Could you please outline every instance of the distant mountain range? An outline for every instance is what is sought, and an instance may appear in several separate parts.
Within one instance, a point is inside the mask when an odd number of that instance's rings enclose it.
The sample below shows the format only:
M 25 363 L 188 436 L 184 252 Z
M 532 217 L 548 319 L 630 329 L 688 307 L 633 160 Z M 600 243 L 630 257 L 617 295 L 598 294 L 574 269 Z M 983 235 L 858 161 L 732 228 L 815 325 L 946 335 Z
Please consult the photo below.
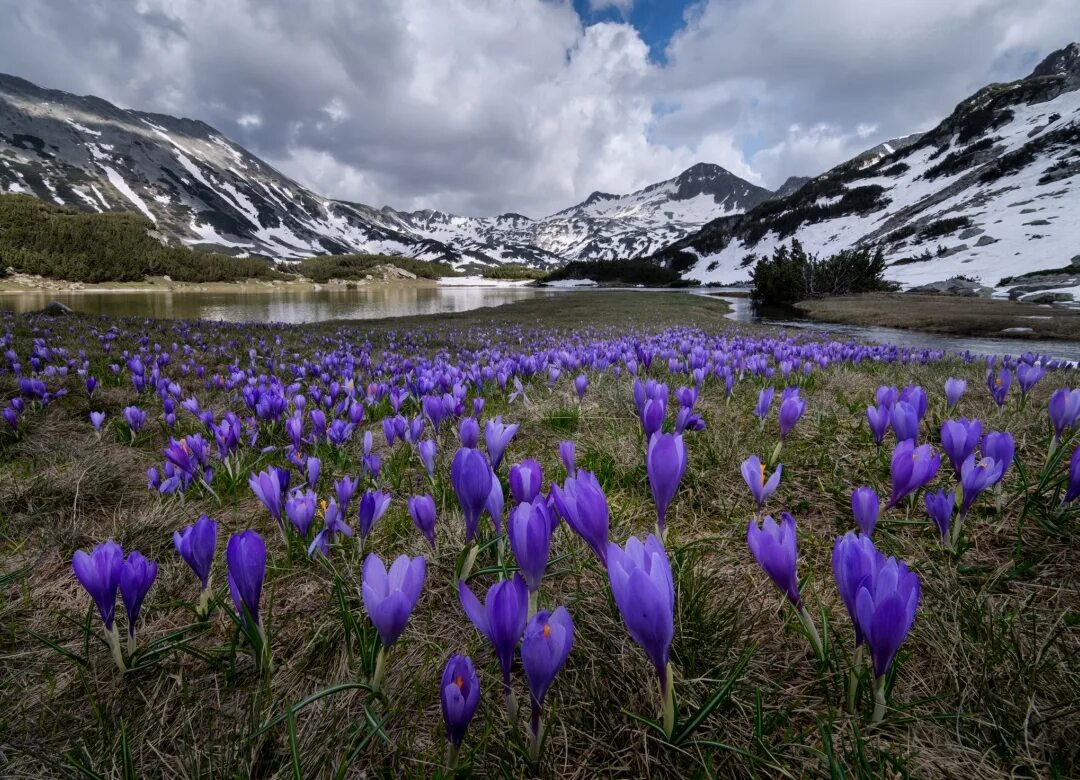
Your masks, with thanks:
M 888 142 L 799 185 L 783 186 L 776 197 L 737 215 L 719 218 L 653 256 L 656 261 L 703 282 L 734 282 L 747 279 L 755 259 L 771 253 L 781 244 L 797 238 L 808 251 L 825 256 L 850 247 L 883 246 L 889 265 L 886 276 L 911 287 L 963 275 L 994 288 L 1022 283 L 1045 290 L 1080 292 L 1080 44 L 1074 43 L 1048 56 L 1028 77 L 1011 83 L 989 85 L 965 100 L 933 130 Z
M 60 205 L 99 211 L 135 210 L 149 217 L 165 239 L 232 254 L 258 254 L 281 260 L 322 254 L 365 253 L 400 254 L 452 263 L 458 269 L 477 270 L 509 262 L 549 269 L 569 261 L 640 257 L 653 254 L 717 217 L 740 213 L 770 197 L 772 192 L 747 182 L 716 165 L 698 164 L 675 177 L 624 196 L 597 192 L 581 203 L 540 220 L 510 213 L 488 218 L 463 217 L 431 210 L 409 212 L 326 198 L 304 188 L 203 122 L 118 108 L 104 100 L 44 89 L 16 77 L 0 75 L 0 192 L 25 192 Z
M 430 210 L 408 212 L 327 198 L 304 188 L 203 122 L 118 108 L 104 100 L 40 88 L 17 77 L 0 75 L 0 192 L 25 192 L 57 204 L 95 211 L 138 211 L 152 220 L 162 240 L 238 255 L 259 255 L 281 260 L 321 254 L 383 253 L 447 262 L 459 270 L 476 271 L 511 262 L 547 270 L 570 261 L 647 258 L 702 282 L 732 283 L 747 280 L 754 261 L 796 238 L 811 252 L 826 255 L 849 247 L 883 246 L 889 263 L 888 276 L 910 286 L 962 275 L 996 287 L 1009 278 L 1043 271 L 1042 288 L 1080 286 L 1080 43 L 1050 54 L 1028 77 L 1008 84 L 991 84 L 959 104 L 936 128 L 885 142 L 818 176 L 789 178 L 775 193 L 749 183 L 717 165 L 698 163 L 675 177 L 626 195 L 595 192 L 579 204 L 538 220 L 512 213 L 476 219 Z

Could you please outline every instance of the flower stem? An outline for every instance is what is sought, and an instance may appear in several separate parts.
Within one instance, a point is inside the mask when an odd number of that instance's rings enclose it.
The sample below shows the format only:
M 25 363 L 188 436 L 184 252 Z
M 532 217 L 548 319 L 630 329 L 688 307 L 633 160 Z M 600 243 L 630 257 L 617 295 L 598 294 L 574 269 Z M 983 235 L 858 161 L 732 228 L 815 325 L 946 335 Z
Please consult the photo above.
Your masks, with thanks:
M 452 772 L 457 768 L 459 747 L 451 742 L 448 744 L 446 760 L 447 769 Z
M 539 703 L 533 698 L 530 729 L 529 748 L 530 761 L 534 766 L 538 763 L 543 739 L 543 732 L 544 728 L 542 723 Z
M 872 717 L 872 723 L 880 723 L 884 717 L 886 705 L 885 696 L 885 685 L 886 677 L 883 675 L 877 678 L 874 688 L 874 697 L 875 705 Z
M 133 626 L 128 633 L 127 648 L 128 656 L 131 657 L 135 652 L 136 647 L 135 634 Z
M 370 682 L 373 693 L 379 693 L 386 671 L 386 647 L 380 647 L 376 657 L 375 669 Z
M 804 605 L 798 608 L 797 614 L 801 623 L 806 631 L 807 635 L 815 654 L 819 660 L 823 661 L 825 660 L 823 643 L 817 630 L 812 617 Z
M 121 673 L 125 673 L 126 669 L 123 658 L 118 630 L 115 623 L 107 634 L 108 643 L 114 660 Z
M 673 671 L 672 664 L 668 662 L 664 674 L 660 679 L 660 690 L 662 701 L 662 720 L 664 730 L 669 740 L 673 737 L 675 724 L 675 714 Z
M 847 703 L 847 711 L 853 714 L 855 711 L 859 680 L 859 672 L 862 665 L 864 654 L 864 645 L 861 644 L 856 647 L 849 673 L 849 677 Z
M 538 591 L 531 591 L 528 596 L 528 606 L 527 619 L 531 620 L 532 617 L 536 614 L 538 605 Z

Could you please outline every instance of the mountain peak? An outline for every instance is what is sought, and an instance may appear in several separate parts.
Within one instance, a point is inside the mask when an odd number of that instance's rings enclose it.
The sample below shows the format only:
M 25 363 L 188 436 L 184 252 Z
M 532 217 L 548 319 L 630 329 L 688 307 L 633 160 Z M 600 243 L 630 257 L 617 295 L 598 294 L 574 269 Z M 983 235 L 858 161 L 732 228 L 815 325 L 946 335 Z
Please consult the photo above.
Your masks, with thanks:
M 1080 78 L 1080 42 L 1073 42 L 1067 46 L 1048 55 L 1032 72 L 1031 77 L 1042 77 L 1060 75 L 1074 76 Z

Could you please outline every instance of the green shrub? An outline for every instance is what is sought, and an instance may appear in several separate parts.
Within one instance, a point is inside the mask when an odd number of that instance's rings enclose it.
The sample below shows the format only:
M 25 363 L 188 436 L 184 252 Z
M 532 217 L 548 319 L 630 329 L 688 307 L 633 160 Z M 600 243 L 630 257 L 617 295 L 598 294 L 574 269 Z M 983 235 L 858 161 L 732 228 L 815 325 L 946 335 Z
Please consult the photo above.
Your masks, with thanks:
M 315 282 L 324 283 L 331 279 L 354 280 L 361 280 L 370 274 L 372 268 L 382 265 L 392 265 L 422 278 L 435 279 L 442 277 L 459 275 L 451 265 L 445 263 L 421 260 L 405 256 L 352 254 L 354 255 L 335 255 L 314 257 L 303 260 L 293 267 L 299 273 Z
M 543 280 L 545 282 L 575 279 L 581 280 L 586 279 L 602 283 L 641 284 L 648 286 L 684 286 L 693 284 L 682 279 L 678 271 L 643 260 L 614 260 L 610 261 L 573 261 L 547 275 Z
M 896 284 L 883 280 L 883 274 L 886 267 L 882 247 L 844 250 L 823 260 L 805 252 L 799 241 L 793 240 L 790 247 L 781 245 L 771 258 L 764 258 L 755 266 L 752 277 L 754 288 L 752 296 L 756 302 L 770 304 L 791 304 L 801 300 L 876 291 L 896 290 Z
M 0 265 L 26 273 L 80 282 L 140 281 L 148 276 L 168 276 L 177 281 L 194 282 L 232 281 L 249 278 L 282 279 L 287 277 L 277 271 L 270 260 L 232 257 L 196 251 L 187 247 L 162 245 L 152 234 L 155 226 L 144 216 L 131 213 L 89 213 L 56 206 L 27 195 L 0 195 Z

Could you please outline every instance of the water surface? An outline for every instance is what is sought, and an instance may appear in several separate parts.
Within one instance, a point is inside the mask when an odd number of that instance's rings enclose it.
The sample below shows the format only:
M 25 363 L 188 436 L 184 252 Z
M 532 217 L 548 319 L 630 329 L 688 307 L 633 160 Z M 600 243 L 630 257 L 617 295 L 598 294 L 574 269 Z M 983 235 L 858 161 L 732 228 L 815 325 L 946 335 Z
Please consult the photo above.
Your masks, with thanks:
M 218 292 L 200 290 L 74 291 L 37 290 L 0 293 L 0 308 L 22 313 L 40 311 L 49 301 L 59 301 L 78 312 L 95 315 L 234 321 L 305 323 L 337 319 L 366 319 L 447 313 L 500 305 L 530 298 L 555 295 L 557 291 L 518 286 L 433 286 L 385 286 L 349 289 L 337 286 L 319 288 L 285 288 L 251 291 L 234 290 Z

